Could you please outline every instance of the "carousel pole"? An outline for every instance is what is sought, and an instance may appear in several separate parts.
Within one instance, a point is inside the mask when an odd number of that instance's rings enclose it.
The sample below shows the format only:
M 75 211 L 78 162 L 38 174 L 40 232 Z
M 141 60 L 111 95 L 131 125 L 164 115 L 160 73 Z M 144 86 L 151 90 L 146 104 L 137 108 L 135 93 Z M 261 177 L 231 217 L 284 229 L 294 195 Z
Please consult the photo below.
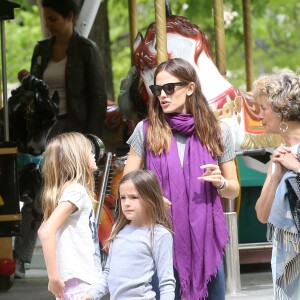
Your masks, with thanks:
M 230 238 L 229 243 L 226 245 L 224 262 L 226 278 L 226 294 L 236 294 L 240 293 L 241 289 L 240 272 L 239 253 L 238 242 L 237 219 L 237 214 L 234 209 L 234 200 L 230 199 L 225 199 L 225 213 L 224 211 L 225 218 L 229 232 Z M 223 0 L 213 0 L 214 18 L 215 29 L 216 59 L 216 63 L 217 67 L 222 75 L 225 76 L 226 74 L 226 55 L 225 40 L 224 17 L 224 11 Z
M 214 20 L 215 42 L 216 60 L 216 64 L 218 69 L 223 76 L 226 76 L 226 47 L 225 40 L 224 19 L 224 11 L 223 0 L 213 0 Z
M 4 140 L 5 142 L 9 142 L 9 119 L 7 99 L 7 76 L 6 69 L 7 71 L 6 64 L 6 54 L 5 31 L 5 20 L 10 20 L 14 19 L 14 9 L 20 7 L 20 5 L 9 1 L 3 0 L 0 3 L 0 23 L 1 45 L 1 54 L 2 74 L 2 78 L 3 100 L 4 123 Z
M 167 43 L 166 22 L 166 4 L 165 0 L 155 0 L 155 14 L 156 28 L 157 50 L 157 63 L 158 65 L 168 59 L 167 47 Z
M 8 116 L 7 95 L 7 87 L 6 66 L 6 54 L 5 33 L 5 24 L 3 20 L 1 18 L 0 23 L 1 44 L 1 52 L 2 72 L 2 79 L 3 99 L 3 103 L 4 123 L 4 141 L 7 142 L 9 141 L 9 121 Z
M 88 38 L 93 25 L 100 6 L 102 0 L 84 0 L 82 6 L 81 6 L 79 15 L 75 25 L 76 30 L 83 36 L 87 38 Z
M 129 21 L 130 39 L 131 58 L 131 65 L 135 64 L 134 63 L 133 61 L 134 47 L 134 42 L 138 32 L 137 27 L 137 7 L 136 0 L 128 0 Z
M 243 8 L 243 12 L 244 34 L 244 46 L 245 50 L 246 70 L 246 84 L 247 92 L 251 90 L 254 77 L 253 60 L 253 51 L 252 42 L 251 21 L 251 0 L 243 0 L 242 4 Z

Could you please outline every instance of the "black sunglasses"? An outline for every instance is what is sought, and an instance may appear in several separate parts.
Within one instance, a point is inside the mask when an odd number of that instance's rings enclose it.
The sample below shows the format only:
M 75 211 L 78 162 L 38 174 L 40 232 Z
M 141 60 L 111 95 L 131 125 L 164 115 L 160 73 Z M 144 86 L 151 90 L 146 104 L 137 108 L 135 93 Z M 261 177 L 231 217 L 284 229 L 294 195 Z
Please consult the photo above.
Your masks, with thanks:
M 176 86 L 184 86 L 188 84 L 189 83 L 181 82 L 177 82 L 175 83 L 167 83 L 161 86 L 159 85 L 150 85 L 149 87 L 154 96 L 158 96 L 157 97 L 161 95 L 161 92 L 163 89 L 166 94 L 167 95 L 171 95 L 174 93 L 175 87 Z

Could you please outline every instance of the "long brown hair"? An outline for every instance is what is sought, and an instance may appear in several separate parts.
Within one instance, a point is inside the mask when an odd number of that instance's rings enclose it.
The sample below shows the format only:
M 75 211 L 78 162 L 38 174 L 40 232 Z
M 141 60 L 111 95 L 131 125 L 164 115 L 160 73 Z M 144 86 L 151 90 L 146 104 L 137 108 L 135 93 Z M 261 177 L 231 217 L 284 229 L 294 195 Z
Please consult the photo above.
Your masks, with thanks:
M 151 171 L 147 170 L 136 170 L 126 174 L 119 182 L 119 187 L 124 183 L 131 180 L 133 184 L 137 191 L 140 196 L 141 201 L 144 208 L 147 212 L 149 217 L 151 234 L 151 239 L 153 242 L 154 230 L 154 225 L 159 224 L 171 231 L 171 225 L 170 216 L 164 203 L 163 193 L 155 174 Z M 116 219 L 115 224 L 111 233 L 106 242 L 105 248 L 109 249 L 110 244 L 119 232 L 124 226 L 130 222 L 125 216 L 120 206 L 120 201 L 118 198 L 119 206 L 118 215 Z
M 187 113 L 192 114 L 194 118 L 196 134 L 202 143 L 205 145 L 212 155 L 216 157 L 221 155 L 223 151 L 222 132 L 218 121 L 209 106 L 208 103 L 201 90 L 201 86 L 196 72 L 192 65 L 184 59 L 178 58 L 174 58 L 160 64 L 157 68 L 154 74 L 154 83 L 159 72 L 164 71 L 175 77 L 180 81 L 186 83 L 195 82 L 195 89 L 192 95 L 186 97 L 186 103 Z M 147 147 L 157 155 L 160 155 L 161 153 L 170 149 L 172 133 L 169 125 L 166 120 L 158 98 L 154 96 L 152 100 L 150 101 L 148 115 L 149 122 L 147 134 Z

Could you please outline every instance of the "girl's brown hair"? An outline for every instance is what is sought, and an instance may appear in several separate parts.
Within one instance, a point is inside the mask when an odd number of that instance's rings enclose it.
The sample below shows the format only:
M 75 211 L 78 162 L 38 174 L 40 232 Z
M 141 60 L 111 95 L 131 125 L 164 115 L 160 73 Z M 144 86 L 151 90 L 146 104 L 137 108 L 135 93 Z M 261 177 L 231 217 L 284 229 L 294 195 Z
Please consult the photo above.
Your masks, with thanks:
M 171 225 L 170 216 L 165 205 L 162 190 L 160 185 L 155 175 L 152 171 L 146 170 L 138 170 L 127 173 L 119 182 L 119 187 L 124 183 L 131 180 L 140 196 L 141 201 L 144 208 L 147 212 L 149 216 L 151 235 L 151 239 L 153 242 L 154 228 L 155 224 L 159 224 L 171 231 Z M 117 217 L 112 231 L 109 237 L 106 242 L 105 248 L 109 249 L 110 244 L 119 232 L 124 226 L 130 222 L 125 216 L 120 206 L 120 199 L 119 202 L 119 208 Z

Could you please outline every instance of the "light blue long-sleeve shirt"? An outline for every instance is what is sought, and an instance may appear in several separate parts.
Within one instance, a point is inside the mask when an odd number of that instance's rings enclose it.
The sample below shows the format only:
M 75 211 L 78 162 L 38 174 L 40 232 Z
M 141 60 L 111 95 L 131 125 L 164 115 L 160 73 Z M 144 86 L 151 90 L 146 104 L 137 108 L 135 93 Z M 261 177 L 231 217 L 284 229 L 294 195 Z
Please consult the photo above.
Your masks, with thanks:
M 175 296 L 175 281 L 173 271 L 173 241 L 171 233 L 161 225 L 156 225 L 154 229 L 154 239 L 152 248 L 150 228 L 146 227 L 135 227 L 127 224 L 118 234 L 113 241 L 110 248 L 108 258 L 101 281 L 89 291 L 95 300 L 101 299 L 101 297 L 110 292 L 110 300 L 136 299 L 140 300 L 144 299 L 151 300 L 156 300 L 156 293 L 152 290 L 151 281 L 154 273 L 157 271 L 161 300 L 173 300 Z

